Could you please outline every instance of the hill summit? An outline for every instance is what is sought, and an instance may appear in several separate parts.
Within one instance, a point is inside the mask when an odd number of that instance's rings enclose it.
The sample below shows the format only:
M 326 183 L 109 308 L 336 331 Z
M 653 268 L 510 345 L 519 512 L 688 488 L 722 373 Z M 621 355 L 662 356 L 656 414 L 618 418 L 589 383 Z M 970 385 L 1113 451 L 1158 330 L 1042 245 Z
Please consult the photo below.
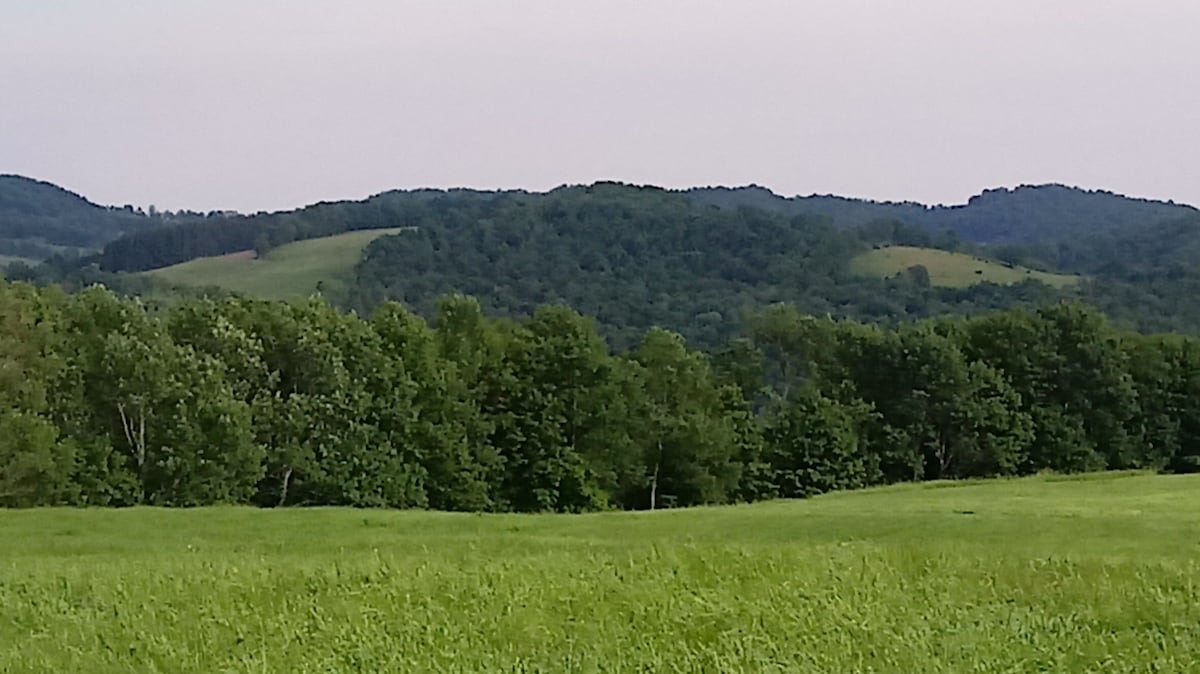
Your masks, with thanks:
M 439 298 L 453 293 L 475 296 L 490 315 L 522 316 L 545 304 L 567 305 L 595 318 L 614 346 L 628 346 L 651 326 L 666 326 L 701 344 L 717 344 L 738 332 L 745 312 L 783 302 L 808 313 L 887 322 L 1081 299 L 1099 307 L 1124 326 L 1142 330 L 1200 332 L 1200 308 L 1190 301 L 1200 290 L 1200 216 L 1193 207 L 1053 184 L 989 190 L 957 206 L 872 201 L 834 196 L 782 197 L 762 187 L 667 189 L 610 182 L 565 186 L 546 192 L 417 189 L 388 191 L 359 201 L 323 202 L 292 211 L 255 214 L 146 214 L 96 206 L 76 195 L 73 200 L 36 181 L 9 180 L 27 200 L 39 189 L 71 208 L 8 207 L 16 224 L 33 230 L 0 229 L 13 242 L 51 247 L 44 234 L 59 226 L 74 234 L 83 257 L 76 262 L 58 260 L 34 270 L 8 267 L 8 277 L 80 287 L 96 282 L 148 295 L 147 284 L 186 283 L 246 292 L 256 284 L 233 288 L 229 274 L 207 272 L 237 263 L 256 274 L 271 272 L 271 261 L 292 260 L 290 244 L 358 232 L 404 231 L 361 239 L 371 242 L 334 266 L 315 265 L 292 288 L 317 288 L 339 307 L 366 314 L 388 301 L 398 301 L 431 318 Z M 196 265 L 151 277 L 140 273 L 231 253 L 260 259 Z M 899 253 L 863 255 L 883 246 L 917 249 L 907 266 L 896 267 Z
M 933 231 L 952 231 L 963 240 L 982 243 L 1030 243 L 1140 226 L 1197 214 L 1197 209 L 1188 205 L 1130 197 L 1103 190 L 1089 190 L 1057 184 L 1042 184 L 984 190 L 961 205 L 926 205 L 914 202 L 884 202 L 827 195 L 784 197 L 758 186 L 734 188 L 696 188 L 686 192 L 695 200 L 724 208 L 747 206 L 791 214 L 805 213 L 825 215 L 837 226 L 848 227 L 861 226 L 874 220 L 893 219 Z

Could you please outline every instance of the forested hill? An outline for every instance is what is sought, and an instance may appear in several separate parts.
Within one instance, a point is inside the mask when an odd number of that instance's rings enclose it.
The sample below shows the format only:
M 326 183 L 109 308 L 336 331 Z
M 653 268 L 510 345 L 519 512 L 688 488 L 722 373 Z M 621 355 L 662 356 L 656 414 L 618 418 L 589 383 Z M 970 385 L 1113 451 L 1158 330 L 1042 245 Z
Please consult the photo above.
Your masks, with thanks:
M 899 244 L 927 246 L 937 243 L 927 231 L 892 220 L 853 230 L 835 228 L 821 216 L 787 215 L 754 208 L 722 209 L 698 205 L 684 194 L 656 188 L 605 183 L 563 188 L 541 195 L 501 195 L 485 200 L 440 199 L 408 215 L 413 231 L 374 240 L 367 248 L 345 305 L 365 313 L 387 300 L 397 300 L 429 316 L 439 296 L 460 292 L 478 298 L 489 315 L 521 316 L 542 304 L 567 305 L 595 317 L 616 348 L 628 347 L 650 326 L 669 327 L 702 344 L 715 344 L 738 331 L 744 312 L 779 303 L 792 304 L 807 312 L 874 320 L 901 320 L 1043 302 L 1061 295 L 1034 281 L 1016 286 L 984 286 L 963 289 L 935 288 L 919 277 L 865 278 L 849 273 L 850 259 L 876 245 Z
M 79 195 L 52 184 L 17 175 L 0 175 L 0 255 L 39 260 L 64 251 L 93 251 L 126 234 L 143 231 L 162 225 L 162 217 L 147 215 L 130 207 L 116 208 L 100 206 Z
M 478 212 L 475 207 L 494 198 L 527 194 L 522 192 L 486 192 L 464 189 L 444 190 L 420 189 L 390 191 L 359 201 L 322 202 L 295 210 L 251 215 L 232 214 L 224 217 L 185 221 L 118 239 L 105 247 L 98 263 L 107 271 L 142 271 L 159 268 L 198 258 L 254 250 L 260 255 L 287 243 L 335 235 L 351 231 L 417 226 L 430 218 L 469 227 Z
M 989 191 L 957 208 L 875 203 L 832 197 L 785 199 L 758 188 L 674 190 L 614 183 L 561 187 L 546 193 L 445 190 L 392 191 L 359 201 L 320 203 L 294 211 L 248 216 L 156 216 L 163 224 L 110 241 L 99 256 L 77 263 L 5 272 L 10 279 L 83 287 L 98 281 L 129 292 L 145 292 L 150 279 L 130 274 L 207 256 L 264 253 L 289 243 L 360 230 L 398 230 L 368 245 L 357 265 L 318 286 L 337 306 L 367 315 L 387 300 L 397 300 L 429 317 L 439 296 L 460 292 L 477 297 L 490 316 L 521 316 L 544 304 L 566 305 L 594 316 L 616 350 L 627 348 L 652 325 L 670 328 L 704 346 L 718 343 L 739 331 L 744 313 L 782 302 L 812 314 L 889 322 L 1081 299 L 1106 311 L 1122 328 L 1200 333 L 1200 308 L 1192 300 L 1200 289 L 1200 213 L 1190 207 L 1054 186 Z M 852 261 L 878 247 L 891 245 L 959 251 L 967 284 L 941 288 L 920 265 L 873 275 L 852 272 Z M 1028 282 L 990 284 L 983 268 L 989 258 L 1026 271 Z M 1037 270 L 1077 275 L 1081 282 L 1055 289 L 1037 281 Z
M 1081 298 L 1104 309 L 1121 325 L 1146 331 L 1200 331 L 1200 311 L 1191 300 L 1200 285 L 1200 214 L 1162 223 L 1133 221 L 1100 235 L 1033 246 L 973 247 L 970 251 L 1038 269 L 1084 274 L 1081 286 L 1055 290 L 1032 279 L 1012 286 L 982 283 L 956 288 L 933 287 L 921 269 L 902 270 L 889 278 L 861 278 L 850 273 L 851 260 L 877 246 L 894 245 L 962 249 L 956 238 L 894 219 L 872 220 L 858 227 L 836 226 L 823 214 L 790 214 L 748 206 L 734 208 L 700 204 L 688 194 L 613 184 L 558 189 L 546 195 L 505 196 L 468 206 L 442 202 L 437 212 L 427 214 L 415 232 L 378 239 L 367 248 L 347 305 L 365 312 L 392 298 L 429 315 L 438 296 L 459 291 L 478 297 L 490 314 L 523 315 L 539 304 L 564 304 L 594 316 L 617 347 L 629 345 L 636 335 L 655 324 L 675 329 L 701 344 L 713 344 L 738 331 L 743 313 L 776 303 L 788 303 L 810 313 L 888 322 Z
M 932 245 L 952 248 L 956 239 L 975 243 L 1029 245 L 1072 240 L 1087 235 L 1129 233 L 1160 222 L 1200 215 L 1194 207 L 1056 185 L 1033 186 L 988 190 L 958 206 L 931 206 L 910 202 L 878 202 L 834 196 L 783 197 L 761 187 L 695 188 L 681 192 L 613 183 L 597 183 L 590 186 L 566 186 L 544 193 L 424 189 L 386 192 L 360 201 L 324 202 L 291 211 L 242 217 L 191 219 L 157 231 L 147 231 L 111 242 L 100 261 L 110 271 L 142 271 L 203 257 L 256 249 L 259 253 L 290 242 L 356 230 L 419 226 L 424 221 L 450 227 L 474 227 L 515 202 L 531 206 L 564 202 L 564 196 L 588 195 L 599 189 L 611 197 L 618 192 L 636 202 L 638 194 L 682 195 L 692 207 L 684 217 L 694 220 L 712 207 L 728 211 L 749 208 L 820 221 L 845 231 L 895 221 L 933 234 Z M 554 217 L 553 209 L 543 211 L 547 217 Z
M 784 197 L 757 186 L 737 188 L 694 188 L 686 193 L 696 201 L 725 208 L 745 206 L 791 214 L 818 214 L 828 217 L 837 227 L 857 227 L 880 219 L 893 219 L 934 231 L 950 230 L 963 240 L 972 242 L 1022 244 L 1065 239 L 1141 226 L 1197 214 L 1197 209 L 1186 205 L 1127 197 L 1106 191 L 1086 190 L 1054 184 L 985 190 L 962 205 L 932 206 L 911 202 L 880 202 L 827 195 Z

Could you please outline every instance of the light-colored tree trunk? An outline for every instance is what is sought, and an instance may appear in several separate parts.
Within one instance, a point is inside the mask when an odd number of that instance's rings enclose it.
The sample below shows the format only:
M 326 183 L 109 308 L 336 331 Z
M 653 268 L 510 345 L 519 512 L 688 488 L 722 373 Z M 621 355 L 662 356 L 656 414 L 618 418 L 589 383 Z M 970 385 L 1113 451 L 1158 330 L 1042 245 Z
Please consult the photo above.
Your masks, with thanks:
M 948 473 L 954 458 L 953 453 L 948 442 L 944 439 L 940 439 L 936 449 L 936 455 L 938 459 L 939 467 L 938 479 L 942 479 Z
M 659 460 L 656 460 L 653 473 L 651 477 L 650 488 L 650 496 L 649 509 L 654 510 L 656 506 L 658 481 L 662 448 L 661 439 L 658 443 L 658 450 Z
M 117 407 L 121 420 L 123 432 L 133 454 L 138 470 L 138 474 L 142 489 L 142 500 L 145 501 L 146 474 L 146 423 L 144 410 L 139 410 L 136 420 L 127 412 L 124 403 L 118 403 Z
M 291 478 L 293 474 L 293 467 L 288 466 L 283 476 L 280 496 L 277 507 L 283 507 L 286 501 Z

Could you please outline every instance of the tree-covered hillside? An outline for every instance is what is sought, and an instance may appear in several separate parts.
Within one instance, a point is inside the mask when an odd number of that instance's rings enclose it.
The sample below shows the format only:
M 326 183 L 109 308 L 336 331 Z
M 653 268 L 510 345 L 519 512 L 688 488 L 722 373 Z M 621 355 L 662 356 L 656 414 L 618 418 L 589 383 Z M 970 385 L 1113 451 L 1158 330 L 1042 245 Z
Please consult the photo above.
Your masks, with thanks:
M 672 328 L 703 344 L 713 344 L 736 333 L 744 313 L 781 301 L 813 313 L 877 320 L 913 319 L 946 312 L 972 312 L 1061 296 L 1037 283 L 956 289 L 934 288 L 909 275 L 883 281 L 850 274 L 849 260 L 874 245 L 897 243 L 931 245 L 934 239 L 923 230 L 890 220 L 855 229 L 838 229 L 821 216 L 785 215 L 754 208 L 722 209 L 698 205 L 685 195 L 656 188 L 599 183 L 593 186 L 560 188 L 544 195 L 503 195 L 481 202 L 434 201 L 413 232 L 378 239 L 367 248 L 347 304 L 364 312 L 386 300 L 398 300 L 429 316 L 439 295 L 458 292 L 476 296 L 491 315 L 520 315 L 540 304 L 564 304 L 594 316 L 617 346 L 627 346 L 643 331 L 656 325 Z
M 544 303 L 566 304 L 596 317 L 602 331 L 619 348 L 629 346 L 650 326 L 665 326 L 708 346 L 737 333 L 744 314 L 781 301 L 813 314 L 888 322 L 1082 299 L 1105 310 L 1120 325 L 1138 330 L 1200 332 L 1200 308 L 1189 301 L 1200 288 L 1200 214 L 1189 207 L 1055 186 L 991 190 L 959 207 L 886 204 L 832 197 L 784 199 L 760 188 L 672 190 L 611 183 L 557 188 L 547 193 L 440 190 L 391 191 L 360 201 L 321 203 L 294 211 L 253 215 L 171 216 L 163 226 L 129 234 L 107 244 L 100 255 L 77 262 L 57 260 L 38 269 L 9 269 L 7 277 L 80 288 L 97 281 L 126 292 L 164 294 L 161 282 L 130 274 L 204 257 L 253 251 L 261 255 L 285 244 L 353 231 L 404 228 L 403 235 L 378 238 L 365 252 L 354 273 L 320 285 L 337 306 L 366 313 L 388 300 L 399 300 L 429 318 L 440 295 L 465 292 L 479 298 L 489 315 L 516 316 Z M 999 285 L 982 271 L 951 289 L 930 284 L 930 270 L 917 264 L 876 279 L 852 273 L 852 260 L 875 247 L 891 245 L 939 249 L 1028 268 L 1029 282 Z M 1037 282 L 1041 271 L 1080 275 L 1080 282 L 1054 289 Z
M 93 251 L 126 234 L 145 231 L 163 225 L 163 219 L 157 214 L 150 216 L 128 207 L 116 208 L 99 206 L 76 194 L 49 183 L 14 175 L 0 175 L 0 254 L 37 260 L 65 251 Z
M 988 190 L 969 199 L 965 205 L 930 206 L 913 202 L 879 202 L 828 195 L 785 198 L 760 187 L 726 188 L 696 188 L 686 192 L 696 201 L 725 208 L 748 206 L 790 214 L 818 214 L 827 216 L 834 225 L 841 227 L 857 227 L 876 220 L 894 219 L 935 232 L 953 232 L 960 240 L 981 243 L 1027 244 L 1070 239 L 1149 225 L 1166 220 L 1198 215 L 1194 207 L 1172 203 L 1132 198 L 1106 191 L 1086 190 L 1054 184 Z
M 221 255 L 253 249 L 260 253 L 284 243 L 354 230 L 418 225 L 429 220 L 445 225 L 473 227 L 491 213 L 511 203 L 535 204 L 550 200 L 562 201 L 563 194 L 590 193 L 590 189 L 623 190 L 629 195 L 650 191 L 684 196 L 696 211 L 754 209 L 819 220 L 838 229 L 852 229 L 897 221 L 931 234 L 925 241 L 937 248 L 952 248 L 959 241 L 993 244 L 1003 243 L 1024 245 L 1063 241 L 1099 233 L 1125 232 L 1168 220 L 1197 215 L 1197 210 L 1189 206 L 1125 197 L 1111 193 L 1050 185 L 988 190 L 959 206 L 929 206 L 911 202 L 878 202 L 834 196 L 782 197 L 760 187 L 724 188 L 696 188 L 680 192 L 601 183 L 588 187 L 564 187 L 545 194 L 520 191 L 492 192 L 469 190 L 394 190 L 360 201 L 323 202 L 288 212 L 177 221 L 165 229 L 128 236 L 107 246 L 100 265 L 108 271 L 138 271 L 166 266 L 200 257 Z
M 201 220 L 189 220 L 173 223 L 169 226 L 124 237 L 108 244 L 97 260 L 104 271 L 117 272 L 142 271 L 161 268 L 201 257 L 209 257 L 254 250 L 260 255 L 287 243 L 324 237 L 351 231 L 415 226 L 425 219 L 441 217 L 449 210 L 465 226 L 470 226 L 475 207 L 505 193 L 480 192 L 469 190 L 416 190 L 387 192 L 361 201 L 323 202 L 292 211 L 246 215 L 233 214 Z

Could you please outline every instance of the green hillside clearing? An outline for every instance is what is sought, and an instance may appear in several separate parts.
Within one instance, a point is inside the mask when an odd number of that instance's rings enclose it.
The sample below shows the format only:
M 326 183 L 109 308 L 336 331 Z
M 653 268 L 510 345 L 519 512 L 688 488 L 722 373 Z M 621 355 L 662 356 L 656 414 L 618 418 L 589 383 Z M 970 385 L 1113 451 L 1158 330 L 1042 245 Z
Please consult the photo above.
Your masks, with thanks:
M 1193 671 L 1200 652 L 1200 477 L 1122 473 L 1067 478 L 1045 477 L 984 482 L 928 483 L 745 506 L 587 515 L 484 515 L 337 509 L 49 509 L 0 512 L 0 605 L 0 671 L 174 672 L 477 671 L 1125 672 Z
M 306 296 L 317 292 L 319 284 L 343 284 L 351 281 L 350 276 L 365 247 L 377 237 L 396 234 L 410 228 L 391 228 L 348 232 L 339 235 L 291 243 L 270 251 L 261 258 L 255 258 L 252 251 L 217 257 L 201 258 L 146 273 L 179 285 L 204 287 L 213 286 L 268 299 L 286 299 Z
M 18 263 L 23 263 L 30 266 L 36 266 L 39 261 L 29 258 L 16 256 L 0 255 L 0 267 L 5 267 L 11 264 Z
M 929 271 L 931 285 L 945 287 L 966 287 L 977 283 L 986 282 L 1008 285 L 1031 279 L 1037 280 L 1057 288 L 1063 288 L 1077 285 L 1080 277 L 1072 275 L 1049 273 L 989 260 L 962 253 L 957 253 L 934 249 L 905 246 L 890 246 L 876 249 L 860 254 L 851 260 L 850 269 L 852 273 L 863 276 L 892 277 L 914 266 L 923 266 Z

